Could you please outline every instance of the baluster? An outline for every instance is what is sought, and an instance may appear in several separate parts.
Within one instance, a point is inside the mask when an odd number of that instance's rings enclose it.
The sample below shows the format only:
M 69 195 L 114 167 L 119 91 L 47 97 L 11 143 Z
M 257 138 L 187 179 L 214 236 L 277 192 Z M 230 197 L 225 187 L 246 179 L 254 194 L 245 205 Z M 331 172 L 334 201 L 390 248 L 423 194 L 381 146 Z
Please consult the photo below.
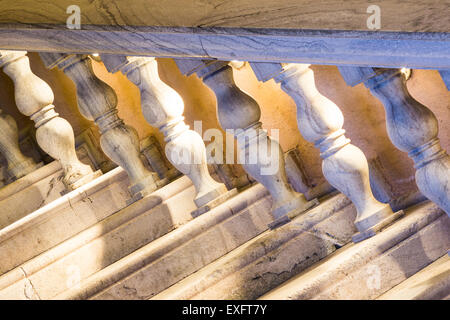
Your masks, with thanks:
M 12 182 L 32 172 L 41 166 L 42 166 L 42 163 L 38 164 L 35 163 L 32 158 L 24 156 L 20 150 L 18 140 L 19 141 L 17 124 L 13 117 L 5 113 L 0 108 L 0 153 L 3 155 L 7 162 L 6 172 L 7 176 L 6 183 Z
M 164 134 L 166 143 L 165 151 L 168 159 L 179 171 L 186 175 L 192 180 L 197 192 L 194 201 L 198 208 L 193 214 L 197 216 L 216 206 L 237 193 L 235 189 L 228 191 L 224 184 L 216 182 L 210 175 L 208 171 L 205 145 L 200 135 L 185 124 L 183 115 L 184 109 L 184 102 L 179 94 L 160 79 L 158 72 L 158 67 L 156 59 L 147 57 L 130 57 L 114 55 L 102 55 L 102 60 L 109 71 L 113 73 L 120 71 L 133 83 L 140 89 L 142 111 L 147 122 L 154 127 L 158 128 Z
M 28 58 L 25 51 L 0 51 L 0 66 L 9 77 L 13 80 L 15 88 L 15 98 L 16 104 L 20 112 L 25 115 L 30 117 L 35 123 L 36 131 L 36 139 L 40 147 L 49 155 L 60 162 L 64 172 L 63 183 L 68 190 L 73 190 L 101 175 L 101 171 L 93 172 L 90 166 L 81 163 L 76 156 L 73 130 L 69 122 L 62 118 L 55 112 L 53 102 L 54 98 L 52 90 L 47 83 L 32 73 Z
M 270 224 L 269 228 L 275 228 L 290 221 L 294 217 L 305 211 L 318 203 L 316 199 L 308 202 L 302 194 L 294 191 L 287 181 L 283 152 L 278 142 L 267 135 L 266 131 L 261 129 L 262 125 L 260 121 L 260 108 L 256 101 L 237 87 L 234 81 L 232 69 L 227 62 L 219 61 L 185 60 L 181 59 L 175 61 L 184 75 L 196 73 L 211 90 L 215 93 L 217 101 L 217 114 L 220 125 L 225 130 L 233 130 L 238 143 L 238 147 L 241 158 L 245 155 L 246 161 L 242 164 L 245 170 L 257 181 L 265 186 L 269 191 L 273 200 L 272 211 L 275 221 Z M 261 150 L 263 149 L 270 150 L 271 159 L 264 159 Z M 257 156 L 254 163 L 248 160 L 251 156 L 252 150 L 257 150 Z
M 58 66 L 76 85 L 78 107 L 82 115 L 89 120 L 94 121 L 99 128 L 100 134 L 100 144 L 103 151 L 111 160 L 126 170 L 131 184 L 129 188 L 133 201 L 138 200 L 154 191 L 158 187 L 167 182 L 166 180 L 158 180 L 157 174 L 146 169 L 140 158 L 139 147 L 139 140 L 136 130 L 130 126 L 124 124 L 123 120 L 118 116 L 117 103 L 117 97 L 115 91 L 108 85 L 97 77 L 94 73 L 92 68 L 91 61 L 87 55 L 73 54 L 47 53 L 40 53 L 41 57 L 48 68 L 52 68 Z
M 356 208 L 357 212 L 355 223 L 359 233 L 353 236 L 353 241 L 357 242 L 372 236 L 383 227 L 402 215 L 401 211 L 394 214 L 388 204 L 381 203 L 374 198 L 370 185 L 368 164 L 364 154 L 360 149 L 350 143 L 350 139 L 345 137 L 345 131 L 342 127 L 344 121 L 342 112 L 333 102 L 318 92 L 314 79 L 314 75 L 308 64 L 291 64 L 283 65 L 275 63 L 251 63 L 253 70 L 260 81 L 266 81 L 272 78 L 281 84 L 281 89 L 291 96 L 297 105 L 297 121 L 300 132 L 307 141 L 314 143 L 321 153 L 323 174 L 330 184 L 343 193 L 352 201 Z
M 385 109 L 387 133 L 390 139 L 397 148 L 404 152 L 408 152 L 408 156 L 414 161 L 416 183 L 422 194 L 442 208 L 450 216 L 450 159 L 448 154 L 440 145 L 438 134 L 438 122 L 434 114 L 425 106 L 420 103 L 411 96 L 406 85 L 406 80 L 400 69 L 364 68 L 340 67 L 341 73 L 348 84 L 353 85 L 363 82 L 373 95 L 381 101 Z

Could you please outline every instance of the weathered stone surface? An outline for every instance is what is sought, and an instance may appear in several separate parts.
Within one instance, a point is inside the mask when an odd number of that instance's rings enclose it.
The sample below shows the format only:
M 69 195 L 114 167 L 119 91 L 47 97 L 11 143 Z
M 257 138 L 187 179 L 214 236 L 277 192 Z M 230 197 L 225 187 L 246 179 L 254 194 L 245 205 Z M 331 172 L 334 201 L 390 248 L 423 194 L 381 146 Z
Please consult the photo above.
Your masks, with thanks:
M 21 281 L 25 275 L 31 284 L 33 289 L 41 299 L 49 299 L 66 290 L 77 286 L 79 282 L 104 268 L 146 244 L 160 237 L 192 219 L 189 211 L 196 208 L 192 200 L 195 190 L 188 179 L 184 178 L 170 184 L 99 222 L 57 246 L 15 268 L 0 278 L 0 298 L 19 299 L 28 299 L 25 288 L 26 282 Z
M 82 283 L 79 289 L 73 289 L 54 298 L 58 299 L 147 299 L 194 272 L 254 237 L 267 229 L 267 223 L 271 221 L 270 208 L 270 198 L 263 186 L 258 184 L 243 192 L 187 224 L 152 242 L 99 272 Z
M 352 234 L 356 231 L 353 222 L 357 210 L 343 194 L 338 194 L 322 202 L 319 206 L 296 218 L 288 224 L 274 230 L 269 230 L 232 251 L 228 254 L 155 296 L 153 299 L 169 300 L 174 299 L 254 299 L 298 273 L 350 241 Z
M 60 197 L 65 188 L 61 180 L 64 174 L 58 161 L 54 161 L 46 165 L 0 189 L 0 230 L 30 213 Z
M 398 221 L 375 236 L 360 243 L 347 245 L 342 249 L 261 297 L 262 299 L 374 299 L 420 270 L 446 253 L 450 244 L 450 221 L 447 215 L 437 206 L 430 202 L 425 202 L 406 210 L 406 216 Z
M 6 272 L 67 239 L 97 223 L 127 206 L 126 201 L 131 198 L 127 189 L 128 179 L 125 171 L 119 167 L 93 181 L 37 210 L 0 231 L 0 274 Z M 190 183 L 186 183 L 185 179 L 181 178 L 173 182 L 182 185 L 181 190 L 174 190 L 175 193 L 189 187 Z M 161 201 L 174 194 L 170 192 L 165 193 L 157 193 Z
M 444 299 L 450 292 L 450 258 L 447 253 L 445 255 L 410 277 L 376 299 L 385 300 L 431 300 Z

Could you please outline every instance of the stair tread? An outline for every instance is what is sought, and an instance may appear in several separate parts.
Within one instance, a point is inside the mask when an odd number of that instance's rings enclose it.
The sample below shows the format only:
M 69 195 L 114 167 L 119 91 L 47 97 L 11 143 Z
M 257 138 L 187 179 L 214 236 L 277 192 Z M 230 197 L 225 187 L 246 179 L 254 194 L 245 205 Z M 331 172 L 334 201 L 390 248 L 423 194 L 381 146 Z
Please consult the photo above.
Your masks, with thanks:
M 351 236 L 356 230 L 353 225 L 355 214 L 354 208 L 350 201 L 341 193 L 324 201 L 314 208 L 298 216 L 291 222 L 273 230 L 268 230 L 252 239 L 152 298 L 153 299 L 253 299 L 258 291 L 264 290 L 267 286 L 268 279 L 263 279 L 264 274 L 276 274 L 291 273 L 294 268 L 304 267 L 298 264 L 308 264 L 335 249 L 335 244 L 342 245 L 350 240 Z M 340 226 L 335 226 L 337 221 L 341 222 Z
M 0 288 L 6 288 L 12 286 L 24 277 L 24 271 L 28 278 L 33 279 L 36 289 L 40 284 L 44 291 L 54 282 L 52 290 L 60 290 L 62 280 L 66 276 L 61 268 L 85 262 L 89 267 L 80 270 L 84 273 L 92 272 L 92 269 L 107 265 L 109 261 L 120 258 L 123 252 L 130 252 L 146 242 L 153 240 L 152 238 L 173 229 L 177 223 L 183 223 L 190 214 L 179 210 L 181 202 L 186 209 L 193 209 L 196 207 L 191 200 L 190 206 L 185 202 L 191 199 L 194 193 L 194 187 L 189 179 L 183 177 L 160 189 L 143 199 L 124 208 L 101 220 L 42 253 L 27 261 L 0 277 Z M 159 223 L 151 223 L 151 228 L 147 228 L 150 218 Z M 173 195 L 174 199 L 168 202 L 163 199 Z M 175 213 L 167 212 L 174 209 Z
M 239 194 L 186 224 L 155 240 L 117 261 L 81 282 L 80 287 L 71 289 L 55 297 L 55 299 L 112 299 L 138 299 L 142 296 L 152 295 L 151 291 L 157 290 L 160 285 L 163 290 L 175 282 L 218 258 L 217 256 L 222 251 L 230 251 L 253 236 L 267 229 L 267 225 L 272 219 L 270 212 L 270 197 L 266 189 L 262 185 L 257 184 Z M 153 275 L 143 274 L 156 272 L 156 270 L 162 271 L 160 277 Z M 126 291 L 122 288 L 134 288 Z M 199 246 L 204 246 L 203 250 Z M 196 269 L 191 272 L 192 268 Z

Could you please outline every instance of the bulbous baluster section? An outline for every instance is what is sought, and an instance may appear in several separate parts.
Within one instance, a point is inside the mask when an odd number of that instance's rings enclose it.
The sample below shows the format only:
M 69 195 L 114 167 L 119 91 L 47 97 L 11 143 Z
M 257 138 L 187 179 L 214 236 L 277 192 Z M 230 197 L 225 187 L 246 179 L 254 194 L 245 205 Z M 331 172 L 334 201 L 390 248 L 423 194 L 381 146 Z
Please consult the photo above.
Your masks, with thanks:
M 30 173 L 38 168 L 43 164 L 38 165 L 30 158 L 23 155 L 19 147 L 19 138 L 17 124 L 13 117 L 4 113 L 0 108 L 0 151 L 7 163 L 6 171 L 7 175 L 6 183 L 10 183 Z
M 31 72 L 29 61 L 25 51 L 0 51 L 0 65 L 4 71 L 14 82 L 16 104 L 20 112 L 29 117 L 35 122 L 37 142 L 42 149 L 52 157 L 60 162 L 64 172 L 64 176 L 63 181 L 67 189 L 72 190 L 92 180 L 101 174 L 99 171 L 94 173 L 90 167 L 80 162 L 76 155 L 73 129 L 69 123 L 55 112 L 53 102 L 54 98 L 52 90 L 47 83 Z
M 85 55 L 81 55 L 46 53 L 41 53 L 41 57 L 49 69 L 57 66 L 76 84 L 78 106 L 81 113 L 84 117 L 96 123 L 100 131 L 100 144 L 103 151 L 110 159 L 120 166 L 125 169 L 128 174 L 131 184 L 129 189 L 135 201 L 150 193 L 158 187 L 156 174 L 146 169 L 139 156 L 139 141 L 137 133 L 135 129 L 125 124 L 118 116 L 117 103 L 117 97 L 113 89 L 104 82 L 97 78 L 93 71 L 90 59 Z
M 304 195 L 294 191 L 287 181 L 283 153 L 278 142 L 267 135 L 266 131 L 262 129 L 260 119 L 260 108 L 256 101 L 237 87 L 234 80 L 232 70 L 228 62 L 216 61 L 192 61 L 186 62 L 180 59 L 176 61 L 182 72 L 186 74 L 196 73 L 211 90 L 215 93 L 217 102 L 217 114 L 220 125 L 225 130 L 233 130 L 238 143 L 238 150 L 242 165 L 246 172 L 251 175 L 254 179 L 265 186 L 271 194 L 273 200 L 272 211 L 275 220 L 269 227 L 274 228 L 289 221 L 295 216 L 305 211 L 317 203 L 317 199 L 307 202 Z

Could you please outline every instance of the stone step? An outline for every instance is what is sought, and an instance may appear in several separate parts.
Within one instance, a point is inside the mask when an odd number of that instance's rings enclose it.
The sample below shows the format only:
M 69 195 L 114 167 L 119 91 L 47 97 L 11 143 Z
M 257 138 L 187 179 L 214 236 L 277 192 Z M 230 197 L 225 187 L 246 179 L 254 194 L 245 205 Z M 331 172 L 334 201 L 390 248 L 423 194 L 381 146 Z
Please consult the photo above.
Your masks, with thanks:
M 356 244 L 351 243 L 338 250 L 333 254 L 313 265 L 308 269 L 264 295 L 260 299 L 288 300 L 299 299 L 374 299 L 403 281 L 446 253 L 450 245 L 450 218 L 436 205 L 428 201 L 405 210 L 405 216 L 373 237 Z
M 63 171 L 58 161 L 54 161 L 41 167 L 27 175 L 11 183 L 0 189 L 0 229 L 5 227 L 47 204 L 61 197 L 61 193 L 65 191 L 65 187 L 62 181 L 63 175 Z
M 415 274 L 399 284 L 376 299 L 383 300 L 432 300 L 445 299 L 450 293 L 450 258 L 448 254 L 446 254 L 440 258 Z
M 122 168 L 118 167 L 73 191 L 67 194 L 0 230 L 0 274 L 7 272 L 79 233 L 126 207 L 130 197 L 128 190 L 129 181 L 126 173 Z M 194 188 L 190 180 L 186 177 L 181 177 L 165 187 L 155 191 L 152 195 L 155 200 L 149 203 L 147 209 L 157 205 L 185 189 Z M 185 199 L 185 207 L 192 208 L 193 204 L 193 195 L 188 192 Z
M 195 195 L 195 187 L 188 183 L 189 179 L 181 179 L 169 184 L 92 226 L 44 253 L 28 261 L 0 277 L 0 298 L 19 299 L 28 299 L 33 298 L 48 299 L 76 285 L 82 280 L 97 272 L 148 243 L 193 219 L 190 212 L 196 208 L 192 200 Z M 163 200 L 162 196 L 167 197 L 170 194 L 170 198 Z M 186 184 L 191 186 L 186 188 Z
M 197 300 L 201 299 L 218 300 L 243 299 L 255 299 L 313 264 L 350 241 L 352 236 L 356 231 L 353 222 L 356 216 L 356 210 L 349 200 L 342 194 L 337 194 L 326 199 L 321 199 L 320 205 L 297 217 L 291 222 L 276 229 L 267 231 L 251 240 L 152 298 L 153 299 L 169 300 L 178 299 L 185 300 L 190 299 Z
M 256 184 L 206 213 L 184 225 L 146 245 L 84 280 L 76 287 L 54 297 L 56 299 L 147 299 L 158 293 L 217 259 L 261 233 L 268 229 L 267 225 L 273 220 L 271 213 L 271 198 L 267 190 L 261 184 Z

